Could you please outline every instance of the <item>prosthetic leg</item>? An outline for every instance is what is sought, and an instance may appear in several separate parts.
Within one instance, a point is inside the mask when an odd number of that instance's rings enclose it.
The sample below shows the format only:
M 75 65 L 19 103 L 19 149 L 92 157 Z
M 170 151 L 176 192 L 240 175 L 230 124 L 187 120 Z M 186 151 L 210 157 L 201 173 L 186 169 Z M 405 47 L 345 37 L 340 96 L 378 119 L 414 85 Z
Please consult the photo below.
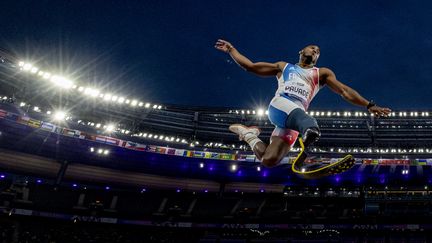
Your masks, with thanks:
M 317 168 L 309 169 L 305 165 L 304 163 L 308 156 L 305 150 L 305 146 L 303 142 L 302 138 L 299 138 L 299 142 L 301 147 L 301 151 L 300 152 L 292 164 L 292 168 L 293 172 L 297 173 L 302 177 L 308 179 L 318 179 L 327 176 L 338 174 L 346 171 L 353 167 L 355 163 L 355 160 L 353 156 L 349 154 L 339 160 L 339 161 L 327 164 L 327 165 L 321 162 L 320 164 L 321 166 Z

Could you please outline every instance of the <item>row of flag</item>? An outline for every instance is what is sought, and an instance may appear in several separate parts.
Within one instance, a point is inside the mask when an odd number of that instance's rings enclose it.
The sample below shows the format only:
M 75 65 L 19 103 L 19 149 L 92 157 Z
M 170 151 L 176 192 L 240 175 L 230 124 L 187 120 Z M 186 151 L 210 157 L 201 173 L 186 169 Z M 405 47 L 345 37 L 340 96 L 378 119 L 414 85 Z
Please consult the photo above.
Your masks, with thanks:
M 92 134 L 72 129 L 61 127 L 48 122 L 36 120 L 28 117 L 5 111 L 0 109 L 0 119 L 6 119 L 37 129 L 39 129 L 66 136 L 73 137 L 80 139 L 84 139 L 110 145 L 122 147 L 133 150 L 163 154 L 178 156 L 198 158 L 208 159 L 258 162 L 258 161 L 255 155 L 247 154 L 240 154 L 222 153 L 202 151 L 196 151 L 158 146 L 154 145 L 147 145 L 105 136 Z M 417 159 L 413 160 L 407 159 L 360 159 L 357 161 L 364 164 L 379 165 L 432 165 L 432 159 Z M 312 158 L 310 162 L 321 162 L 326 161 L 333 162 L 339 160 L 336 158 L 329 159 L 323 158 Z M 294 157 L 292 157 L 283 159 L 282 163 L 292 163 Z

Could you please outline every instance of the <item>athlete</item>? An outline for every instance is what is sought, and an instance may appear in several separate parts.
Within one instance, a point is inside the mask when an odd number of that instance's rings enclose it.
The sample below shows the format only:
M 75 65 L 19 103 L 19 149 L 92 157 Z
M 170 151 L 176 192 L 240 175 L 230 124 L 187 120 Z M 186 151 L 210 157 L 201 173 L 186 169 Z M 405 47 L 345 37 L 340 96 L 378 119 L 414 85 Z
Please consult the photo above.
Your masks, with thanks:
M 286 156 L 300 134 L 306 148 L 319 139 L 321 134 L 316 119 L 306 114 L 308 108 L 310 103 L 320 89 L 327 85 L 331 90 L 340 95 L 347 101 L 353 104 L 367 108 L 368 111 L 378 117 L 387 116 L 391 111 L 390 109 L 378 106 L 373 101 L 369 101 L 362 97 L 358 92 L 337 80 L 333 71 L 328 68 L 323 67 L 319 68 L 315 66 L 320 54 L 320 48 L 316 45 L 308 45 L 299 51 L 299 60 L 297 64 L 293 64 L 281 61 L 275 63 L 259 62 L 253 62 L 239 52 L 230 42 L 220 39 L 215 43 L 215 48 L 230 55 L 233 60 L 241 67 L 245 70 L 260 76 L 276 76 L 278 83 L 278 88 L 274 97 L 271 101 L 268 108 L 268 117 L 271 123 L 276 127 L 272 133 L 269 146 L 258 138 L 260 131 L 257 127 L 249 127 L 239 124 L 234 124 L 229 127 L 230 131 L 238 134 L 240 139 L 248 143 L 254 152 L 257 158 L 261 160 L 263 165 L 269 167 L 275 167 Z

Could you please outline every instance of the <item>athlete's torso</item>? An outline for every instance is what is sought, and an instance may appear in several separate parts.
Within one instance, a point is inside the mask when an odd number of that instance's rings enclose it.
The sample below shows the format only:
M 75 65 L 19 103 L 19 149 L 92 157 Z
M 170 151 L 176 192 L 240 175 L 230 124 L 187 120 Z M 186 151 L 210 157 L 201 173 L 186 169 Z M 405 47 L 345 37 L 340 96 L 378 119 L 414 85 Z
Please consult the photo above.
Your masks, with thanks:
M 319 67 L 305 68 L 301 68 L 300 66 L 288 63 L 287 63 L 283 70 L 281 75 L 277 78 L 278 82 L 278 88 L 276 92 L 276 96 L 281 96 L 292 100 L 299 104 L 306 110 L 308 109 L 310 103 L 315 96 L 317 94 L 321 87 L 319 83 Z

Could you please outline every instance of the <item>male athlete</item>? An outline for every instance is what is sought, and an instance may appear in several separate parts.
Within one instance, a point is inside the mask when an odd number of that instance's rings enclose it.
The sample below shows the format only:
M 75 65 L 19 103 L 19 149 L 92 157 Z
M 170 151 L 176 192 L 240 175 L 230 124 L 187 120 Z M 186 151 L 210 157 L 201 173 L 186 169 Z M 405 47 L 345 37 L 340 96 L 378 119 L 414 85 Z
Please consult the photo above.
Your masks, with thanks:
M 257 157 L 265 166 L 270 167 L 276 166 L 288 153 L 290 149 L 294 144 L 300 132 L 304 145 L 307 147 L 318 140 L 320 136 L 320 131 L 317 122 L 313 117 L 309 116 L 306 112 L 310 103 L 320 89 L 326 85 L 337 94 L 341 95 L 344 99 L 353 104 L 367 108 L 368 111 L 378 117 L 383 116 L 387 116 L 391 111 L 390 109 L 377 106 L 373 101 L 369 101 L 364 98 L 357 92 L 351 88 L 337 80 L 335 74 L 329 68 L 319 68 L 315 66 L 320 54 L 320 50 L 318 46 L 314 45 L 310 45 L 303 48 L 299 53 L 299 63 L 293 64 L 281 61 L 275 63 L 257 62 L 253 62 L 243 55 L 230 43 L 224 40 L 219 39 L 215 44 L 215 48 L 229 54 L 236 63 L 245 70 L 260 76 L 276 76 L 278 81 L 278 89 L 268 108 L 268 117 L 271 123 L 276 126 L 271 136 L 270 143 L 268 146 L 258 138 L 260 131 L 257 127 L 247 127 L 240 124 L 231 125 L 229 130 L 239 135 L 240 140 L 243 140 L 249 144 Z

